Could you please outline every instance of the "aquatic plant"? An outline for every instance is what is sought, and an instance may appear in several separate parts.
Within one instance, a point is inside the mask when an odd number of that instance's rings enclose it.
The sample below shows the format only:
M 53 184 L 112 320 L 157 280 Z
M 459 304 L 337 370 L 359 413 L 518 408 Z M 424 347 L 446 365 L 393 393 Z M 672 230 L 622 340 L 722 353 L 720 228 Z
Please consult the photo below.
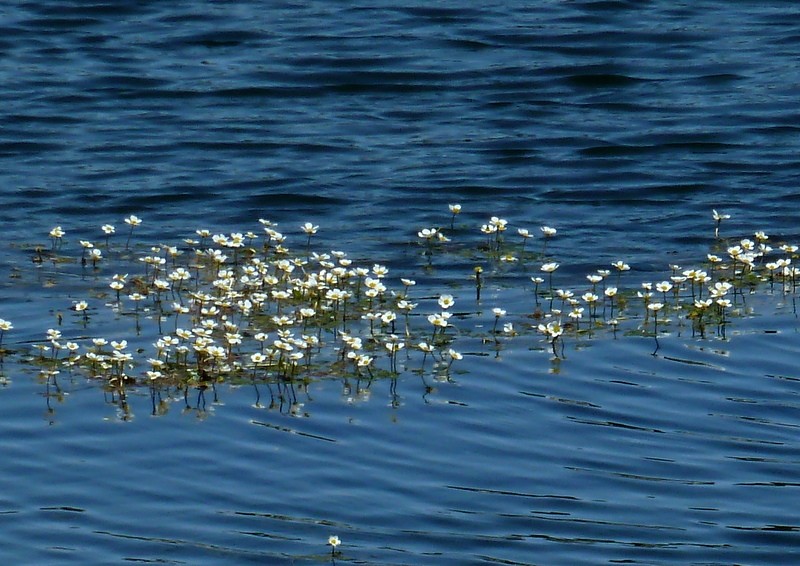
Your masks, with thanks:
M 52 241 L 52 246 L 53 250 L 57 249 L 61 243 L 66 233 L 60 226 L 56 226 L 50 230 L 49 235 Z
M 6 332 L 11 330 L 14 328 L 12 323 L 4 319 L 0 319 L 0 356 L 3 352 L 2 347 L 2 343 Z
M 131 215 L 123 220 L 124 222 L 130 226 L 130 229 L 126 243 L 126 249 L 129 247 L 134 228 L 140 225 L 142 221 L 135 215 Z
M 715 238 L 719 238 L 719 231 L 722 220 L 729 219 L 731 215 L 727 214 L 723 214 L 719 213 L 714 209 L 712 212 L 712 216 L 715 221 Z
M 337 547 L 341 544 L 341 541 L 338 536 L 334 535 L 330 536 L 329 536 L 328 540 L 327 545 L 331 546 L 331 556 L 333 557 L 336 552 Z
M 393 379 L 412 368 L 444 380 L 451 379 L 451 367 L 465 356 L 480 355 L 481 344 L 490 344 L 496 350 L 519 341 L 562 360 L 567 339 L 582 342 L 605 335 L 615 339 L 620 328 L 631 336 L 652 336 L 656 355 L 671 324 L 690 324 L 693 335 L 704 339 L 710 326 L 724 339 L 727 326 L 744 313 L 745 296 L 762 289 L 794 297 L 799 274 L 793 264 L 799 246 L 786 242 L 771 248 L 768 234 L 758 231 L 750 238 L 716 241 L 706 257 L 688 270 L 672 264 L 667 278 L 623 285 L 622 275 L 633 270 L 623 259 L 611 263 L 616 280 L 609 286 L 610 269 L 598 268 L 571 288 L 554 286 L 553 275 L 567 260 L 544 256 L 547 242 L 557 230 L 542 225 L 542 253 L 524 251 L 531 232 L 518 228 L 521 240 L 506 241 L 500 236 L 509 229 L 509 221 L 494 215 L 469 234 L 432 226 L 415 230 L 409 237 L 423 240 L 422 261 L 398 278 L 379 258 L 352 258 L 345 251 L 310 248 L 319 226 L 307 221 L 298 227 L 305 249 L 295 254 L 277 224 L 260 218 L 262 233 L 247 232 L 216 233 L 200 228 L 178 245 L 131 243 L 134 230 L 143 221 L 133 214 L 123 220 L 130 226 L 125 251 L 101 250 L 85 239 L 73 250 L 60 226 L 50 229 L 51 251 L 45 256 L 41 244 L 32 246 L 34 270 L 48 268 L 54 280 L 75 265 L 87 276 L 89 298 L 71 299 L 72 323 L 59 315 L 59 327 L 47 329 L 38 343 L 4 348 L 2 343 L 14 325 L 0 319 L 0 352 L 37 367 L 56 388 L 55 374 L 64 370 L 98 382 L 122 400 L 128 387 L 148 387 L 155 406 L 162 393 L 195 389 L 202 392 L 222 382 L 279 385 L 279 394 L 296 402 L 295 386 L 326 378 Z M 533 282 L 533 299 L 517 296 L 514 303 L 483 310 L 481 292 L 498 272 Z M 415 280 L 429 269 L 434 244 L 442 265 L 451 260 L 462 266 L 465 250 L 472 267 L 449 282 L 445 291 Z M 500 286 L 492 287 L 493 302 L 516 289 Z M 459 295 L 472 279 L 475 284 L 475 300 Z M 529 261 L 547 278 L 526 275 Z M 450 204 L 451 226 L 462 207 Z M 109 223 L 99 228 L 106 238 L 115 232 Z M 714 211 L 716 231 L 727 216 Z M 469 349 L 463 355 L 454 348 L 461 342 Z
M 457 215 L 461 213 L 462 207 L 460 204 L 455 203 L 453 204 L 449 204 L 449 209 L 452 215 L 450 225 L 451 231 L 454 227 L 455 219 Z

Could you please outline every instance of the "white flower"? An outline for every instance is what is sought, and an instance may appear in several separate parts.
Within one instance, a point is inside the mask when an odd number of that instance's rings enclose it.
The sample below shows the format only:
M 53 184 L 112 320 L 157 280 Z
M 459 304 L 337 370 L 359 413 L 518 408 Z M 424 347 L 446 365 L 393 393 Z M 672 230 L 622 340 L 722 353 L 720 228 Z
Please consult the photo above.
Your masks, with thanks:
M 709 288 L 711 295 L 715 297 L 721 297 L 727 294 L 728 291 L 733 287 L 732 284 L 726 281 L 718 281 L 720 282 L 715 282 L 714 286 Z
M 384 344 L 385 348 L 391 353 L 395 353 L 404 348 L 406 343 L 402 342 L 389 341 Z
M 412 303 L 406 300 L 401 299 L 397 303 L 397 308 L 403 311 L 407 311 L 409 312 L 415 308 L 416 308 L 417 304 L 416 303 Z
M 540 269 L 544 272 L 549 273 L 551 273 L 555 271 L 559 266 L 559 264 L 555 262 L 550 262 L 542 265 Z
M 434 326 L 444 328 L 448 326 L 448 321 L 446 317 L 442 316 L 443 312 L 442 314 L 432 314 L 427 317 L 428 321 Z
M 306 234 L 310 236 L 311 235 L 315 234 L 318 230 L 319 226 L 318 225 L 314 225 L 309 222 L 307 222 L 302 225 L 301 226 L 301 230 Z
M 496 231 L 505 231 L 507 224 L 507 220 L 494 216 L 490 220 L 489 225 L 496 227 Z
M 584 308 L 580 307 L 575 307 L 568 315 L 569 317 L 573 319 L 578 319 L 582 318 L 583 314 Z
M 545 324 L 538 324 L 538 330 L 550 338 L 554 340 L 559 337 L 563 333 L 563 329 L 558 321 L 552 321 Z
M 662 281 L 662 282 L 656 284 L 655 287 L 656 291 L 663 293 L 666 293 L 672 290 L 673 286 L 670 282 L 666 281 Z
M 736 246 L 732 246 L 727 248 L 727 251 L 729 255 L 732 259 L 735 259 L 739 257 L 743 252 L 744 251 L 741 246 L 737 245 Z

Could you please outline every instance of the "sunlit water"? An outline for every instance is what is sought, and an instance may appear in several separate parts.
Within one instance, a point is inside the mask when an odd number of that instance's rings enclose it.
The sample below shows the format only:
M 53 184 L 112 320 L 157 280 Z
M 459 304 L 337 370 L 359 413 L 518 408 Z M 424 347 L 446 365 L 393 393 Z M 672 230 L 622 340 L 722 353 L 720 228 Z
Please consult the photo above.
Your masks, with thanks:
M 506 3 L 474 9 L 451 3 L 332 6 L 328 3 L 138 3 L 134 7 L 70 2 L 7 3 L 1 8 L 0 221 L 4 262 L 0 316 L 15 325 L 6 335 L 0 408 L 4 456 L 0 462 L 0 555 L 7 564 L 97 564 L 131 562 L 179 564 L 330 564 L 329 535 L 340 536 L 335 562 L 370 564 L 792 564 L 799 553 L 797 325 L 794 295 L 763 283 L 725 327 L 699 336 L 677 318 L 663 323 L 656 353 L 652 322 L 645 326 L 640 311 L 618 331 L 567 332 L 559 359 L 541 334 L 532 282 L 545 258 L 539 225 L 558 227 L 546 256 L 559 262 L 556 286 L 588 291 L 586 274 L 620 259 L 632 265 L 620 284 L 628 289 L 670 276 L 669 263 L 693 268 L 728 244 L 715 241 L 712 208 L 732 215 L 721 224 L 721 236 L 739 239 L 765 229 L 773 242 L 797 243 L 798 114 L 796 56 L 800 35 L 798 9 L 792 2 L 681 3 L 576 2 Z M 447 374 L 416 352 L 403 351 L 395 380 L 387 376 L 387 356 L 376 359 L 377 380 L 317 371 L 307 386 L 221 382 L 213 389 L 164 390 L 159 405 L 146 386 L 130 387 L 125 403 L 95 380 L 62 369 L 56 384 L 43 379 L 24 355 L 63 314 L 62 331 L 71 338 L 101 334 L 147 349 L 158 332 L 146 314 L 137 337 L 134 317 L 109 310 L 108 278 L 120 269 L 141 274 L 142 267 L 123 253 L 130 213 L 144 219 L 131 238 L 138 255 L 154 244 L 179 245 L 197 229 L 260 231 L 259 217 L 277 222 L 293 249 L 303 249 L 302 221 L 320 225 L 314 249 L 347 251 L 360 265 L 387 264 L 395 289 L 401 276 L 417 279 L 420 310 L 431 313 L 438 293 L 453 293 L 460 314 L 453 345 L 465 355 Z M 528 261 L 509 263 L 488 257 L 479 227 L 494 214 L 509 219 L 508 245 L 519 253 L 518 227 L 532 230 Z M 80 238 L 102 243 L 101 224 L 117 225 L 109 255 L 96 270 L 79 266 Z M 64 264 L 33 264 L 36 244 L 50 251 L 49 231 L 55 224 L 65 228 Z M 426 257 L 417 230 L 442 227 L 453 241 Z M 492 307 L 503 307 L 521 335 L 494 337 Z M 68 307 L 87 297 L 97 309 L 86 326 Z M 481 303 L 475 301 L 473 266 L 486 268 Z M 448 203 L 463 204 L 451 231 Z

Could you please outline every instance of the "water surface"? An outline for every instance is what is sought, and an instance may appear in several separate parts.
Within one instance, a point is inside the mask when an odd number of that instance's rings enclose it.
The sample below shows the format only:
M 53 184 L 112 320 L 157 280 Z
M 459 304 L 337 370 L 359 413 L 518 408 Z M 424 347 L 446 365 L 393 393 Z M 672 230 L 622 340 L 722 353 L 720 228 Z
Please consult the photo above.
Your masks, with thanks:
M 585 274 L 621 259 L 632 265 L 625 286 L 668 278 L 670 263 L 697 267 L 709 251 L 718 252 L 711 209 L 729 213 L 721 235 L 738 239 L 766 229 L 773 242 L 797 242 L 799 13 L 794 2 L 504 2 L 473 8 L 450 2 L 331 5 L 325 2 L 240 2 L 104 3 L 14 1 L 0 7 L 0 119 L 0 230 L 4 243 L 2 317 L 15 323 L 3 343 L 21 352 L 66 314 L 62 330 L 73 338 L 89 333 L 67 309 L 74 300 L 97 295 L 117 268 L 138 269 L 135 261 L 107 261 L 96 272 L 73 264 L 37 266 L 30 261 L 55 224 L 65 227 L 64 255 L 80 256 L 79 239 L 102 242 L 101 224 L 116 224 L 115 249 L 123 249 L 129 213 L 144 219 L 133 239 L 137 254 L 158 243 L 175 245 L 201 227 L 216 232 L 262 230 L 258 218 L 271 219 L 301 249 L 301 222 L 318 223 L 317 248 L 345 250 L 363 265 L 388 264 L 392 278 L 414 276 L 426 313 L 438 292 L 452 292 L 466 316 L 457 345 L 466 355 L 446 379 L 416 374 L 417 356 L 392 379 L 361 383 L 332 374 L 270 406 L 269 390 L 246 384 L 220 384 L 217 390 L 166 399 L 166 413 L 154 415 L 148 388 L 131 388 L 126 410 L 95 381 L 61 372 L 58 393 L 15 357 L 5 358 L 0 402 L 5 454 L 0 470 L 1 556 L 15 564 L 155 562 L 177 564 L 309 564 L 330 562 L 329 534 L 343 539 L 335 561 L 368 564 L 788 564 L 798 554 L 796 317 L 792 299 L 760 289 L 722 336 L 712 331 L 702 339 L 676 322 L 664 327 L 656 357 L 652 336 L 636 332 L 565 337 L 566 359 L 556 360 L 535 330 L 495 347 L 482 341 L 499 305 L 519 329 L 536 325 L 530 276 L 538 275 L 542 256 L 511 264 L 485 260 L 478 228 L 495 214 L 537 234 L 528 250 L 542 249 L 539 225 L 558 227 L 547 254 L 561 263 L 556 284 L 586 291 Z M 415 233 L 423 227 L 450 227 L 449 203 L 462 203 L 447 253 L 428 261 Z M 150 345 L 152 330 L 136 338 L 128 318 L 96 317 L 90 329 Z M 487 268 L 483 301 L 476 305 L 471 274 L 476 262 Z

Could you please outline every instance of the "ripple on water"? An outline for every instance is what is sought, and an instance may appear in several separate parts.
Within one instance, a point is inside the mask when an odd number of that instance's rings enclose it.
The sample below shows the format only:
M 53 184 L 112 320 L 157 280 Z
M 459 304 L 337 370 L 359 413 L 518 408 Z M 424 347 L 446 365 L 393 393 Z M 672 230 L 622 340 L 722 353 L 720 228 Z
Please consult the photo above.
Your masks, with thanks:
M 176 243 L 200 229 L 261 232 L 258 218 L 271 219 L 295 241 L 300 221 L 321 225 L 317 242 L 400 272 L 411 267 L 428 295 L 448 289 L 465 305 L 474 283 L 465 278 L 482 256 L 462 241 L 495 213 L 519 227 L 557 226 L 560 234 L 547 249 L 563 262 L 556 284 L 571 285 L 590 271 L 625 258 L 636 281 L 663 277 L 667 263 L 694 264 L 714 247 L 711 208 L 734 214 L 722 228 L 724 236 L 768 229 L 774 241 L 798 239 L 793 203 L 797 198 L 796 32 L 791 4 L 581 2 L 527 6 L 513 2 L 480 8 L 375 4 L 334 9 L 324 4 L 277 3 L 265 12 L 239 1 L 215 4 L 101 3 L 68 5 L 46 0 L 7 8 L 0 41 L 4 74 L 0 223 L 7 251 L 2 317 L 14 321 L 14 348 L 39 339 L 66 304 L 91 290 L 100 303 L 112 266 L 102 265 L 95 278 L 70 266 L 26 270 L 50 228 L 63 224 L 71 242 L 100 239 L 99 225 L 117 223 L 130 213 L 142 215 L 141 242 Z M 126 412 L 118 397 L 64 371 L 50 388 L 25 364 L 3 360 L 0 399 L 5 453 L 0 466 L 0 554 L 8 564 L 102 563 L 123 560 L 183 564 L 328 562 L 327 536 L 340 535 L 342 560 L 387 564 L 596 564 L 605 560 L 645 564 L 791 563 L 796 554 L 797 427 L 796 318 L 790 304 L 734 323 L 725 336 L 691 337 L 691 329 L 670 326 L 655 345 L 651 335 L 567 337 L 567 359 L 553 361 L 539 337 L 527 336 L 496 348 L 464 335 L 465 363 L 443 382 L 407 371 L 395 383 L 380 379 L 369 385 L 328 376 L 297 393 L 301 406 L 271 398 L 269 389 L 222 384 L 214 391 L 170 396 L 155 415 L 147 389 L 131 391 Z M 508 300 L 518 324 L 532 324 L 529 279 L 538 264 L 489 273 L 483 302 Z M 423 267 L 415 232 L 425 226 L 447 227 L 450 202 L 461 202 L 465 212 L 454 222 L 451 264 Z M 119 332 L 130 319 L 110 316 L 84 332 Z M 471 305 L 459 325 L 488 324 Z M 151 336 L 129 338 L 148 349 Z M 79 333 L 68 315 L 64 328 Z

